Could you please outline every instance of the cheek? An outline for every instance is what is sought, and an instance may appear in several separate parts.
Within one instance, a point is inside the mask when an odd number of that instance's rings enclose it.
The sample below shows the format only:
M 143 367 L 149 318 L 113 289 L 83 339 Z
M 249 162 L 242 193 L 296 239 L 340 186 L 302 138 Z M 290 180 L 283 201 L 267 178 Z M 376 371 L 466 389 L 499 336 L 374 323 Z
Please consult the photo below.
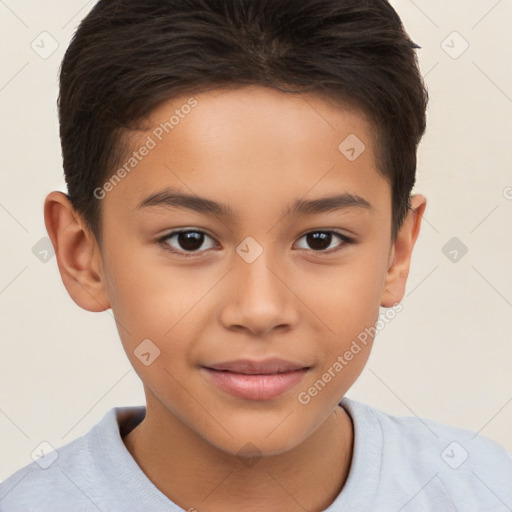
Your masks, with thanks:
M 112 257 L 108 261 L 108 274 L 109 296 L 113 297 L 112 308 L 117 318 L 127 324 L 128 330 L 136 337 L 152 335 L 156 337 L 162 337 L 183 317 L 191 306 L 195 294 L 187 278 L 186 273 L 180 272 L 164 264 L 157 248 L 150 247 L 142 249 L 120 244 L 110 252 Z
M 323 275 L 318 273 L 309 282 L 307 293 L 307 303 L 316 314 L 323 322 L 330 333 L 346 339 L 347 335 L 353 335 L 376 321 L 379 310 L 382 286 L 385 276 L 382 263 L 370 255 L 361 253 L 356 255 L 353 261 L 345 263 L 336 268 L 331 266 Z
M 174 396 L 180 387 L 176 381 L 184 372 L 190 358 L 189 355 L 193 344 L 189 340 L 193 328 L 187 315 L 190 307 L 185 300 L 175 301 L 175 290 L 170 286 L 165 286 L 160 283 L 159 289 L 153 286 L 151 290 L 138 286 L 137 280 L 124 279 L 117 292 L 120 302 L 120 306 L 115 313 L 118 332 L 125 352 L 132 366 L 144 384 L 153 390 L 168 389 Z
M 113 262 L 114 273 L 110 277 L 110 292 L 116 299 L 112 307 L 118 330 L 125 352 L 139 375 L 151 382 L 165 369 L 171 369 L 178 371 L 193 359 L 196 344 L 200 338 L 199 334 L 210 317 L 207 313 L 209 292 L 215 282 L 215 276 L 193 279 L 189 271 L 173 269 L 159 262 L 149 263 L 150 257 L 143 264 L 133 257 Z M 147 360 L 155 360 L 151 365 L 145 366 Z M 194 286 L 189 285 L 194 281 Z

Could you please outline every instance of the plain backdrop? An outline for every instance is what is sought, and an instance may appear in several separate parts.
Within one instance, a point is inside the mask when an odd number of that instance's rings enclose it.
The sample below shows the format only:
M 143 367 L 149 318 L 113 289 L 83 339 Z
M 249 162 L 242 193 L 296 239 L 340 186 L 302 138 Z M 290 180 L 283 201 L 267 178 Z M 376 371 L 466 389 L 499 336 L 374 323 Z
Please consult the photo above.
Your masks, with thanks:
M 430 96 L 427 133 L 420 144 L 417 185 L 413 191 L 424 194 L 429 201 L 414 254 L 402 311 L 378 334 L 368 365 L 347 395 L 394 415 L 417 416 L 468 429 L 493 439 L 512 452 L 512 73 L 512 2 L 508 0 L 393 0 L 411 38 L 423 48 L 417 51 Z M 111 310 L 94 314 L 81 309 L 70 299 L 62 283 L 55 257 L 44 252 L 49 245 L 43 219 L 43 199 L 52 189 L 65 191 L 57 119 L 58 68 L 76 26 L 95 3 L 81 0 L 0 0 L 1 67 L 0 72 L 0 224 L 1 228 L 0 259 L 0 481 L 31 460 L 33 451 L 45 440 L 56 448 L 87 432 L 113 406 L 144 404 L 143 386 L 123 351 Z

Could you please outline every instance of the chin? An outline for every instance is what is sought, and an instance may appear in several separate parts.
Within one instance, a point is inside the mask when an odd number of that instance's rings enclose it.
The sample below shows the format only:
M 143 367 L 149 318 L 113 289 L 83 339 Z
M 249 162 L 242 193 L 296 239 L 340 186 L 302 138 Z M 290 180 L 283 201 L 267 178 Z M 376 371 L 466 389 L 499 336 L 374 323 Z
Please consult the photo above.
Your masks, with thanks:
M 280 421 L 272 421 L 272 425 L 269 429 L 268 422 L 260 422 L 251 419 L 250 424 L 242 424 L 235 425 L 231 423 L 226 427 L 227 432 L 220 427 L 214 432 L 210 432 L 206 435 L 200 433 L 204 439 L 217 449 L 233 456 L 242 457 L 267 457 L 279 455 L 290 451 L 299 445 L 315 431 L 313 427 L 310 432 L 305 431 L 303 424 L 298 425 L 294 422 L 283 420 L 287 415 L 280 415 Z

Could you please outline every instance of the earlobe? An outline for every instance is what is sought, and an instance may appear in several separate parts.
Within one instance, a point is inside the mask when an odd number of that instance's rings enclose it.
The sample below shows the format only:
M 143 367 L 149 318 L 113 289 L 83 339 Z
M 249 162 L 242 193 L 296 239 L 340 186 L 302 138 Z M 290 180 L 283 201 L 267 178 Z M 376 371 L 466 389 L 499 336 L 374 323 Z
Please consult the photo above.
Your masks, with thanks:
M 84 226 L 80 217 L 73 208 L 67 196 L 63 192 L 53 191 L 46 197 L 44 205 L 44 215 L 45 225 L 55 251 L 58 266 L 64 286 L 75 303 L 87 311 L 98 312 L 107 310 L 110 306 L 102 271 L 101 252 L 94 237 Z
M 401 301 L 404 295 L 414 246 L 420 231 L 421 222 L 426 205 L 426 198 L 419 194 L 411 196 L 411 208 L 398 233 L 393 245 L 392 250 L 391 265 L 388 269 L 381 299 L 381 307 L 392 307 Z

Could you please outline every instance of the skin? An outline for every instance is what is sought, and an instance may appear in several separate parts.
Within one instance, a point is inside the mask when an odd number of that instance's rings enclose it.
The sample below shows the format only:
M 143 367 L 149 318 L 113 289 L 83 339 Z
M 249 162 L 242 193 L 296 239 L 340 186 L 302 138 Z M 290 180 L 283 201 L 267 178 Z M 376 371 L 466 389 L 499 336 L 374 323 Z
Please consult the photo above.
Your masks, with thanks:
M 103 236 L 101 248 L 62 192 L 48 194 L 44 207 L 46 228 L 53 244 L 64 285 L 74 301 L 88 312 L 112 308 L 126 354 L 144 385 L 147 404 L 146 419 L 123 439 L 128 450 L 152 482 L 181 508 L 209 512 L 239 510 L 264 511 L 321 511 L 329 506 L 342 489 L 350 470 L 354 435 L 351 418 L 338 403 L 363 370 L 371 350 L 372 340 L 307 404 L 299 403 L 298 394 L 314 385 L 360 333 L 377 322 L 380 306 L 388 308 L 401 301 L 426 202 L 424 195 L 412 195 L 412 207 L 395 240 L 391 239 L 391 185 L 376 171 L 372 126 L 358 110 L 338 106 L 315 94 L 295 95 L 257 86 L 234 88 L 195 94 L 198 103 L 103 200 Z M 279 357 L 311 367 L 300 384 L 276 399 L 259 401 L 233 397 L 207 381 L 200 366 L 240 358 L 260 359 Z M 236 216 L 228 220 L 204 213 L 160 207 L 137 209 L 137 204 L 151 194 L 169 186 L 230 205 Z M 357 193 L 371 203 L 374 209 L 350 208 L 305 216 L 282 215 L 282 208 L 300 198 L 314 199 L 337 192 Z M 186 253 L 177 236 L 159 244 L 158 239 L 178 228 L 200 229 L 209 233 L 191 258 L 167 251 L 164 245 Z M 162 105 L 150 114 L 149 131 L 132 134 L 133 148 L 139 148 L 156 127 L 189 99 L 181 96 Z M 319 252 L 304 234 L 332 229 L 357 240 L 349 245 L 334 235 Z M 357 159 L 351 162 L 337 148 L 349 134 L 355 134 L 367 147 Z M 250 235 L 264 251 L 250 264 L 238 255 L 235 249 Z M 147 338 L 160 349 L 160 356 L 146 367 L 133 352 Z M 255 464 L 249 466 L 236 455 L 249 442 L 255 451 Z

